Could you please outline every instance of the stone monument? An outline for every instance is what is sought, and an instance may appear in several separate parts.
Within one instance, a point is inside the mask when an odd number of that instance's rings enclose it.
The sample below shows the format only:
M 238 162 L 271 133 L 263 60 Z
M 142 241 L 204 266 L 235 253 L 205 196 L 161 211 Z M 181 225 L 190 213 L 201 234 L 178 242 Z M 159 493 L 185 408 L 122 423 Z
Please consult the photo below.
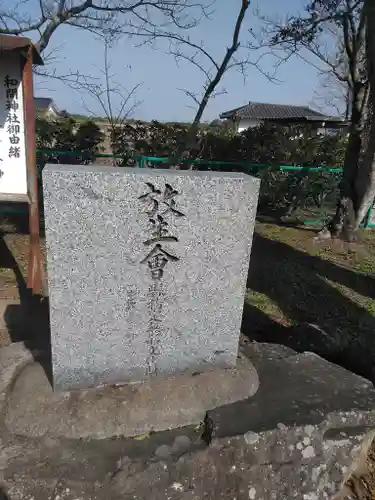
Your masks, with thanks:
M 198 373 L 235 367 L 250 254 L 260 180 L 244 174 L 87 166 L 48 165 L 43 172 L 47 248 L 53 375 L 55 389 L 65 390 L 147 380 L 151 377 Z

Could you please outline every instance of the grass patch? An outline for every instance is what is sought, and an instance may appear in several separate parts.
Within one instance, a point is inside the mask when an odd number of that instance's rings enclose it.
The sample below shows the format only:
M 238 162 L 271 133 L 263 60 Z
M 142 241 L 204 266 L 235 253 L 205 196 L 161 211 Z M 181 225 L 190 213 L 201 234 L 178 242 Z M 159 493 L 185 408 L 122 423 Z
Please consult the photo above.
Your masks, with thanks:
M 361 230 L 359 243 L 349 244 L 339 241 L 331 241 L 317 244 L 314 239 L 315 232 L 312 228 L 279 226 L 272 224 L 258 223 L 255 230 L 242 329 L 244 334 L 258 341 L 284 343 L 284 339 L 290 335 L 290 326 L 306 323 L 314 323 L 326 332 L 345 358 L 341 364 L 365 375 L 371 373 L 375 350 L 375 230 Z M 306 339 L 305 350 L 310 350 L 309 339 Z

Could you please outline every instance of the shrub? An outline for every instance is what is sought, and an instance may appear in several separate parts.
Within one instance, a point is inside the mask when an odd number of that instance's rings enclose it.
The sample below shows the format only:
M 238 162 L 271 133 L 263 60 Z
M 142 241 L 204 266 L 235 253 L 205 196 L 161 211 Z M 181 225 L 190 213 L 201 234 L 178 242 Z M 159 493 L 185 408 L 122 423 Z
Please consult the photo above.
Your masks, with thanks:
M 249 129 L 240 134 L 235 133 L 231 127 L 214 122 L 211 126 L 201 125 L 198 130 L 199 149 L 197 158 L 218 162 L 236 162 L 246 164 L 242 168 L 237 166 L 200 164 L 197 168 L 215 170 L 240 170 L 260 176 L 262 180 L 259 206 L 261 210 L 276 209 L 289 215 L 298 208 L 310 204 L 321 208 L 325 202 L 334 205 L 336 198 L 341 175 L 322 172 L 284 172 L 279 170 L 279 165 L 291 165 L 303 167 L 313 167 L 320 166 L 342 168 L 346 144 L 346 138 L 338 134 L 323 136 L 318 135 L 308 126 L 280 126 L 269 124 Z M 134 121 L 118 127 L 112 131 L 110 139 L 113 153 L 122 157 L 115 163 L 122 166 L 134 166 L 138 156 L 161 157 L 173 157 L 185 139 L 189 124 Z M 84 164 L 91 163 L 100 149 L 104 136 L 99 127 L 92 121 L 78 123 L 70 117 L 56 122 L 37 121 L 37 147 L 70 152 L 79 151 L 79 155 L 56 156 L 52 153 L 38 154 L 38 163 L 40 170 L 46 162 Z M 258 169 L 259 163 L 267 168 Z

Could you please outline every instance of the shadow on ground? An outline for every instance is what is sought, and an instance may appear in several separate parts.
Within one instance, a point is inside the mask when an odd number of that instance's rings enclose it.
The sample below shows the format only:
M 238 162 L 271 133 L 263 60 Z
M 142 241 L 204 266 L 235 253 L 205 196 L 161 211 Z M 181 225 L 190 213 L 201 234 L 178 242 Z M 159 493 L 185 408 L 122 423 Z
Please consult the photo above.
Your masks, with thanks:
M 37 296 L 30 295 L 22 299 L 21 304 L 9 304 L 5 310 L 4 317 L 10 337 L 12 342 L 24 342 L 26 347 L 31 350 L 35 358 L 43 367 L 50 382 L 52 383 L 51 348 L 50 336 L 48 299 L 42 299 Z
M 50 338 L 49 315 L 48 298 L 42 298 L 39 296 L 34 296 L 28 288 L 24 277 L 12 253 L 9 249 L 4 240 L 4 233 L 0 233 L 0 268 L 4 268 L 11 269 L 15 276 L 19 293 L 20 303 L 8 303 L 4 313 L 4 318 L 8 333 L 12 342 L 24 342 L 27 348 L 34 352 L 45 370 L 50 381 L 51 379 L 51 349 Z
M 8 497 L 7 496 L 1 488 L 0 489 L 0 500 L 8 500 Z
M 29 226 L 28 207 L 28 203 L 13 203 L 9 204 L 0 204 L 0 221 L 2 228 L 7 228 L 10 232 L 19 234 L 28 235 L 29 233 Z
M 260 234 L 255 233 L 248 279 L 248 288 L 267 297 L 270 303 L 274 303 L 293 324 L 303 326 L 286 327 L 274 320 L 268 315 L 266 306 L 261 310 L 249 303 L 245 303 L 242 328 L 243 333 L 253 340 L 283 344 L 299 351 L 312 351 L 352 371 L 371 379 L 375 378 L 375 317 L 359 304 L 352 301 L 339 290 L 325 281 L 325 279 L 347 288 L 365 297 L 375 299 L 375 281 L 373 277 L 360 274 L 315 256 L 307 254 L 281 242 L 268 239 Z M 309 327 L 307 323 L 313 323 L 317 327 Z

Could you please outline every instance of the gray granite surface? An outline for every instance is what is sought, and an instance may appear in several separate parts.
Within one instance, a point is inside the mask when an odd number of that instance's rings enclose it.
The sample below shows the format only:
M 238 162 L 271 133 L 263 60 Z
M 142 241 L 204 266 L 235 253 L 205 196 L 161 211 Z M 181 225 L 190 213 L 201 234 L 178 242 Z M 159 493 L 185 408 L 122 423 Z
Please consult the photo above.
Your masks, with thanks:
M 56 389 L 70 389 L 146 379 L 150 376 L 197 372 L 235 366 L 246 282 L 260 180 L 243 174 L 208 172 L 195 172 L 84 166 L 47 165 L 43 173 L 54 385 Z

